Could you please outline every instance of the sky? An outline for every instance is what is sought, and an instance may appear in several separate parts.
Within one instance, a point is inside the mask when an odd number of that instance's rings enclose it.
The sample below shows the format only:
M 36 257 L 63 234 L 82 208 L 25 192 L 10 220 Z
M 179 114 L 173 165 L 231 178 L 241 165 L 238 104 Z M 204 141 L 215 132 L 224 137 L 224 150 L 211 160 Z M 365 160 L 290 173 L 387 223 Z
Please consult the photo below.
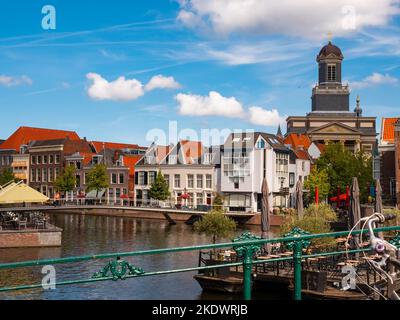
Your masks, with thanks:
M 339 0 L 332 2 L 317 0 L 158 0 L 136 1 L 116 0 L 110 1 L 78 0 L 50 1 L 13 0 L 0 2 L 0 138 L 5 139 L 20 126 L 28 126 L 72 130 L 91 140 L 125 142 L 149 145 L 156 135 L 159 143 L 168 143 L 177 138 L 205 139 L 201 133 L 206 129 L 212 129 L 223 136 L 229 130 L 254 130 L 275 133 L 280 123 L 285 133 L 285 118 L 290 115 L 304 115 L 311 110 L 311 91 L 317 80 L 316 54 L 330 40 L 342 49 L 345 59 L 343 63 L 343 80 L 351 86 L 350 106 L 354 110 L 357 94 L 361 99 L 361 105 L 366 116 L 376 116 L 379 129 L 381 117 L 400 116 L 400 0 Z M 165 133 L 165 139 L 160 138 L 160 131 Z M 50 4 L 55 11 L 47 11 Z

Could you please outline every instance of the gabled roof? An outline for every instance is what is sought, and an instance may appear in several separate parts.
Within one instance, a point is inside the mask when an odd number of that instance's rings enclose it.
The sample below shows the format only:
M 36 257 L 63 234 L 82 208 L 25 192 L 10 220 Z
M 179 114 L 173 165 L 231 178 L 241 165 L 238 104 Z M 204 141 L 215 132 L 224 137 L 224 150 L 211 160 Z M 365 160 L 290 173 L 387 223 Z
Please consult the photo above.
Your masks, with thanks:
M 306 135 L 304 134 L 292 133 L 285 137 L 284 142 L 285 145 L 290 145 L 291 147 L 296 149 L 302 147 L 305 149 L 308 149 L 311 144 L 311 142 L 310 138 Z
M 291 149 L 294 154 L 295 155 L 297 159 L 304 160 L 310 160 L 311 157 L 310 156 L 307 151 L 298 149 Z
M 319 127 L 310 130 L 306 133 L 310 134 L 318 132 L 322 132 L 326 133 L 328 132 L 324 132 L 324 129 L 327 129 L 331 127 L 340 127 L 350 132 L 356 133 L 360 133 L 360 131 L 356 129 L 342 123 L 338 122 L 331 122 Z M 336 129 L 329 133 L 335 134 L 337 132 Z
M 386 143 L 394 143 L 394 126 L 397 121 L 400 120 L 400 118 L 382 118 L 381 135 L 381 142 Z
M 202 143 L 197 141 L 181 140 L 180 142 L 180 146 L 182 150 L 182 153 L 184 158 L 185 164 L 193 164 L 197 159 L 201 158 L 204 152 L 204 149 Z
M 165 158 L 169 153 L 171 151 L 171 147 L 169 146 L 159 146 L 157 145 L 155 150 L 156 158 L 156 162 L 159 163 L 165 159 Z
M 101 152 L 104 148 L 109 149 L 121 149 L 119 150 L 126 149 L 133 149 L 146 150 L 146 148 L 144 147 L 140 147 L 139 145 L 135 144 L 121 143 L 111 142 L 95 141 L 91 141 L 91 143 L 95 148 L 96 152 Z
M 5 150 L 14 150 L 19 152 L 20 147 L 23 145 L 28 145 L 31 141 L 38 140 L 42 140 L 59 139 L 68 138 L 72 140 L 79 140 L 80 138 L 76 132 L 70 131 L 50 129 L 39 128 L 27 127 L 21 127 L 15 131 L 5 142 L 0 145 L 0 149 Z
M 224 149 L 231 148 L 237 149 L 241 149 L 245 148 L 246 149 L 253 148 L 261 136 L 275 151 L 289 152 L 289 149 L 285 146 L 280 138 L 275 135 L 267 133 L 261 132 L 244 132 L 242 133 L 233 133 L 228 136 L 224 145 Z
M 125 166 L 129 167 L 129 173 L 131 176 L 134 175 L 135 171 L 135 166 L 137 163 L 142 157 L 142 155 L 130 155 L 128 156 L 123 156 L 123 161 Z

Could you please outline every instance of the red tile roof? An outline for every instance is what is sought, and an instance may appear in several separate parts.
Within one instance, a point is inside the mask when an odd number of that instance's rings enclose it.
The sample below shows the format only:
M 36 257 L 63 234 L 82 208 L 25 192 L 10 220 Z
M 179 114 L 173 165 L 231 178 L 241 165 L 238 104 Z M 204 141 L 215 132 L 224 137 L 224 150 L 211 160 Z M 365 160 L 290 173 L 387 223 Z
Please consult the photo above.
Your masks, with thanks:
M 80 138 L 76 132 L 72 131 L 59 130 L 51 129 L 38 128 L 28 127 L 21 127 L 15 131 L 5 142 L 0 145 L 0 149 L 5 150 L 15 150 L 19 152 L 21 145 L 27 145 L 30 141 L 39 140 L 46 140 L 68 138 L 72 140 L 79 140 Z
M 303 160 L 310 160 L 310 157 L 307 151 L 298 149 L 292 149 L 297 158 Z
M 94 141 L 90 142 L 92 143 L 92 144 L 95 148 L 97 152 L 101 152 L 103 149 L 103 144 L 106 149 L 137 149 L 144 150 L 147 148 L 143 147 L 138 146 L 140 145 L 135 144 L 119 143 L 112 142 Z
M 157 146 L 156 153 L 156 159 L 157 163 L 159 163 L 167 156 L 170 151 L 170 146 Z
M 311 144 L 311 140 L 310 139 L 307 135 L 303 134 L 300 134 L 292 133 L 287 136 L 286 136 L 284 140 L 284 144 L 291 145 L 293 149 L 294 148 L 296 149 L 302 147 L 305 149 L 308 149 Z
M 382 118 L 381 136 L 381 140 L 388 143 L 394 143 L 394 125 L 400 118 Z
M 123 161 L 125 166 L 129 167 L 129 175 L 132 176 L 135 174 L 135 166 L 138 161 L 144 156 L 141 155 L 131 155 L 127 156 L 123 156 Z
M 183 153 L 185 157 L 185 162 L 188 164 L 192 164 L 194 159 L 196 159 L 200 158 L 203 154 L 203 146 L 201 142 L 185 140 L 180 141 L 183 152 Z

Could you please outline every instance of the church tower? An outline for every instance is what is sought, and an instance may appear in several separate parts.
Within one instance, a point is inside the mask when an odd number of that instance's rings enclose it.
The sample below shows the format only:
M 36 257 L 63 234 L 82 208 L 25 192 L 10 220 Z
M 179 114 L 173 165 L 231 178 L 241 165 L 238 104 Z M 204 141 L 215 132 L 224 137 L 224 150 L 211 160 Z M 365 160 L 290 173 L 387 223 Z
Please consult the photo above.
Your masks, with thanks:
M 350 92 L 348 86 L 342 86 L 342 62 L 344 58 L 340 49 L 329 41 L 329 43 L 323 47 L 317 57 L 318 69 L 319 76 L 318 79 L 318 84 L 313 88 L 312 97 L 312 112 L 336 112 L 340 113 L 345 112 L 349 112 L 349 98 Z

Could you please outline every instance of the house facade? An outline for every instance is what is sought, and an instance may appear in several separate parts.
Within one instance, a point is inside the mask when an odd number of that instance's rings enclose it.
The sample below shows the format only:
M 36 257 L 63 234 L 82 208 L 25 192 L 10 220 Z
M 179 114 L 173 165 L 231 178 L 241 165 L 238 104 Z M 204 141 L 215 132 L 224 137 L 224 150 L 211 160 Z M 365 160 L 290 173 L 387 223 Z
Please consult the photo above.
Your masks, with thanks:
M 220 190 L 224 197 L 225 201 L 225 205 L 229 211 L 243 211 L 256 212 L 261 210 L 262 188 L 263 179 L 267 178 L 270 193 L 269 200 L 271 207 L 287 207 L 289 204 L 289 170 L 290 150 L 275 135 L 259 132 L 248 132 L 250 133 L 231 134 L 227 139 L 221 151 L 221 177 Z
M 135 170 L 135 204 L 139 206 L 150 204 L 151 200 L 149 195 L 149 191 L 159 171 L 163 174 L 168 184 L 171 195 L 169 202 L 171 206 L 185 206 L 191 208 L 199 208 L 203 206 L 211 205 L 215 193 L 218 189 L 218 165 L 215 163 L 219 161 L 219 147 L 213 148 L 204 147 L 201 142 L 197 142 L 185 140 L 181 140 L 176 145 L 166 146 L 159 146 L 154 143 L 149 148 L 144 156 L 137 164 Z

